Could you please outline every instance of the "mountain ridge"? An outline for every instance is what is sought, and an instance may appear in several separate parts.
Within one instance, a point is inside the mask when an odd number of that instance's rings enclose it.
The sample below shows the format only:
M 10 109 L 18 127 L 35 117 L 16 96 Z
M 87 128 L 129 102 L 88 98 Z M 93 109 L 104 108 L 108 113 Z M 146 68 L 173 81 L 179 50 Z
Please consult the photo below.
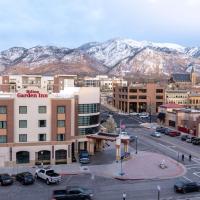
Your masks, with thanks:
M 44 46 L 38 45 L 30 48 L 18 47 L 14 47 L 0 52 L 0 74 L 19 74 L 24 72 L 28 74 L 32 74 L 40 72 L 42 74 L 69 73 L 81 73 L 90 75 L 99 74 L 121 75 L 123 72 L 147 74 L 169 74 L 175 72 L 186 72 L 193 66 L 196 72 L 200 74 L 200 47 L 187 47 L 172 43 L 156 43 L 148 41 L 138 41 L 130 39 L 116 38 L 101 43 L 99 42 L 92 42 L 86 43 L 76 48 L 59 47 L 48 45 Z

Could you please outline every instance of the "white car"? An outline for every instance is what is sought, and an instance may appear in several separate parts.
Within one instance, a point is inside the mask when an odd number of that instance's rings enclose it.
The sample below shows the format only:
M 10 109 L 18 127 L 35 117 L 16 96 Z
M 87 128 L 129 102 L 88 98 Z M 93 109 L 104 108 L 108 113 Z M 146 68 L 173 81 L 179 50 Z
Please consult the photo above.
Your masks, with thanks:
M 151 133 L 151 136 L 156 137 L 161 137 L 161 136 L 160 132 L 154 131 L 156 132 Z
M 120 115 L 129 115 L 129 113 L 119 112 L 117 113 Z
M 143 114 L 138 116 L 141 118 L 148 118 L 149 116 L 149 114 Z
M 137 112 L 131 112 L 130 115 L 135 116 L 139 115 L 138 114 Z

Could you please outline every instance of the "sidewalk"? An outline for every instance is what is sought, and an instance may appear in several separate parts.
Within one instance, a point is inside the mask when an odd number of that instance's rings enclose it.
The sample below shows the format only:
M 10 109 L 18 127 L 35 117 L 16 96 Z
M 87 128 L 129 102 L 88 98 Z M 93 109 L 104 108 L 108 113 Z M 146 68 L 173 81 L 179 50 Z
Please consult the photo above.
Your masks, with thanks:
M 122 166 L 122 170 L 125 174 L 122 176 L 119 175 L 121 171 L 121 164 L 119 161 L 118 163 L 114 161 L 112 164 L 94 165 L 88 165 L 82 166 L 78 163 L 69 164 L 65 165 L 55 165 L 51 167 L 59 173 L 63 175 L 72 175 L 88 173 L 93 175 L 106 177 L 109 178 L 113 178 L 125 180 L 152 179 L 165 179 L 172 178 L 184 175 L 186 172 L 186 168 L 180 163 L 166 156 L 160 154 L 149 152 L 140 152 L 136 154 L 132 152 L 131 155 L 131 159 L 127 160 L 128 161 L 123 161 Z M 19 173 L 25 171 L 29 171 L 34 174 L 37 167 L 29 167 L 23 166 L 25 167 L 5 168 L 0 168 L 0 173 L 5 173 L 14 174 Z M 167 168 L 163 169 L 160 168 L 159 165 L 164 159 L 166 164 Z

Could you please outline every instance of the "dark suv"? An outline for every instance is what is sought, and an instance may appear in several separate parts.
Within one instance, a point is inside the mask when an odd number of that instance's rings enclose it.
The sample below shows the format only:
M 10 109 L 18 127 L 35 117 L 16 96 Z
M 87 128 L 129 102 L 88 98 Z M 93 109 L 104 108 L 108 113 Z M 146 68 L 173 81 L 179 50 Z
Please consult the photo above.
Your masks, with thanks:
M 87 150 L 80 150 L 79 157 L 79 162 L 83 164 L 87 164 L 91 162 L 90 161 L 89 154 Z
M 187 193 L 191 192 L 200 191 L 200 184 L 196 182 L 177 182 L 174 186 L 174 191 L 176 192 Z
M 192 140 L 192 144 L 195 145 L 200 145 L 200 138 L 195 138 Z
M 16 180 L 20 182 L 24 185 L 27 185 L 32 184 L 36 181 L 35 180 L 33 176 L 30 172 L 22 172 L 24 173 L 20 173 L 16 175 Z

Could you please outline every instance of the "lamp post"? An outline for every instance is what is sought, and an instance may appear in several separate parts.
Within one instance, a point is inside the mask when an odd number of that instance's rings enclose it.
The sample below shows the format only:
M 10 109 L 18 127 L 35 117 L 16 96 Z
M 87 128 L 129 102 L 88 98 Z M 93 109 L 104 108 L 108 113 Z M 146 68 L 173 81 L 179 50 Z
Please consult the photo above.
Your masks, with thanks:
M 151 98 L 152 97 L 148 96 L 150 101 L 149 103 L 150 103 L 149 109 L 150 107 L 149 111 L 149 115 L 150 119 L 149 118 L 151 124 L 152 121 L 152 118 L 151 117 L 152 113 L 150 112 L 152 112 L 151 107 L 152 107 L 151 102 Z
M 157 187 L 158 197 L 157 195 L 157 200 L 160 200 L 160 193 L 161 189 L 159 185 Z
M 135 136 L 136 140 L 136 152 L 135 152 L 137 155 L 137 148 L 138 142 L 138 138 L 139 137 Z
M 122 176 L 126 173 L 123 172 L 122 162 L 124 157 L 122 155 L 120 158 L 121 163 L 120 168 L 120 176 Z

